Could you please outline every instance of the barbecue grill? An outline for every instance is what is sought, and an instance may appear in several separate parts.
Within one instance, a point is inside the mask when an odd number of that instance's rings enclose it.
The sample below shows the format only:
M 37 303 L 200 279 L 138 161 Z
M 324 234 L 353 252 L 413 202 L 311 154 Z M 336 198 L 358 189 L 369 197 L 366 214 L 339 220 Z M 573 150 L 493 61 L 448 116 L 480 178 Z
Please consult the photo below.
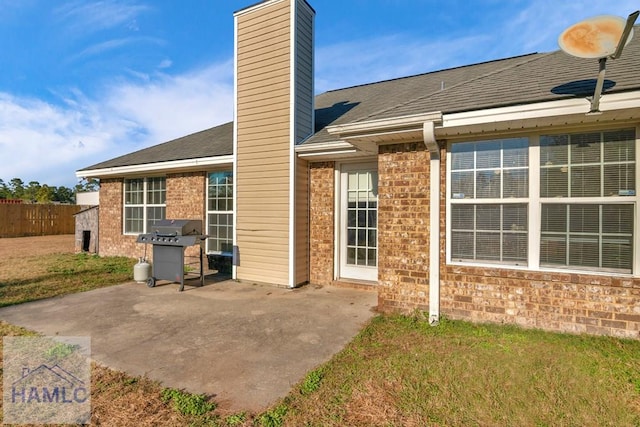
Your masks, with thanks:
M 200 245 L 199 260 L 200 286 L 204 285 L 203 262 L 203 243 L 207 236 L 202 234 L 202 222 L 198 220 L 174 219 L 157 220 L 153 225 L 151 233 L 140 234 L 137 239 L 138 243 L 152 244 L 153 252 L 152 276 L 147 279 L 147 286 L 155 287 L 157 280 L 167 280 L 180 283 L 179 291 L 183 291 L 184 287 L 185 274 L 184 269 L 185 249 L 190 246 Z

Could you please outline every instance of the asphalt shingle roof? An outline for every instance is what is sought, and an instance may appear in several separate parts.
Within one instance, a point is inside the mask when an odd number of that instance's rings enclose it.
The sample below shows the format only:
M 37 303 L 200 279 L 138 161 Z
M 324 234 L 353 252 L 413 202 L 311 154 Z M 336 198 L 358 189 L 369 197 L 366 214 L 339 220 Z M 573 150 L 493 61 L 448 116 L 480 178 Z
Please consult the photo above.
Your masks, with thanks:
M 172 161 L 229 155 L 233 155 L 233 121 L 225 124 L 218 126 L 147 148 L 90 166 L 82 170 L 91 170 Z
M 413 115 L 438 111 L 448 113 L 579 97 L 584 98 L 593 96 L 598 70 L 598 61 L 572 57 L 561 51 L 548 53 L 537 53 L 476 64 L 325 92 L 315 97 L 316 132 L 302 144 L 330 143 L 338 140 L 327 132 L 326 126 Z M 219 126 L 132 153 L 88 167 L 87 170 L 226 155 L 233 154 L 233 122 Z M 622 58 L 608 61 L 604 93 L 610 93 L 640 90 L 640 34 L 624 49 Z M 640 26 L 635 26 L 636 35 L 640 33 Z

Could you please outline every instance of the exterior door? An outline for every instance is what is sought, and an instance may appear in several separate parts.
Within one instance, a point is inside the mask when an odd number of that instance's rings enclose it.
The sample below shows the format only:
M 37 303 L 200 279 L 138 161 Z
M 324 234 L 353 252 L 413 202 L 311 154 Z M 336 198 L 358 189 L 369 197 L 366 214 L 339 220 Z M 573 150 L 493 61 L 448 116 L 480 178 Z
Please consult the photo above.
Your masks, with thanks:
M 341 172 L 340 229 L 340 278 L 378 281 L 377 260 L 378 256 L 377 233 L 378 181 L 377 166 L 375 163 L 343 165 Z

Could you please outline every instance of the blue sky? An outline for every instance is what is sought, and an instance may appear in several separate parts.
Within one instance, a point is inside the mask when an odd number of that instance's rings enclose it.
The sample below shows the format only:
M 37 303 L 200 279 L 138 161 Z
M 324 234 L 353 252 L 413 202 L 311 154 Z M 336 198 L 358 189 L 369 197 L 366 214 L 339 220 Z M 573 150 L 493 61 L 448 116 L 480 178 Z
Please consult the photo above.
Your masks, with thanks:
M 6 182 L 15 177 L 43 184 L 73 186 L 77 182 L 74 171 L 117 156 L 230 121 L 233 115 L 233 12 L 256 3 L 251 0 L 0 0 L 0 178 Z M 557 37 L 566 26 L 585 18 L 601 14 L 625 16 L 639 8 L 638 0 L 340 0 L 309 0 L 316 11 L 316 92 L 529 53 L 557 50 Z

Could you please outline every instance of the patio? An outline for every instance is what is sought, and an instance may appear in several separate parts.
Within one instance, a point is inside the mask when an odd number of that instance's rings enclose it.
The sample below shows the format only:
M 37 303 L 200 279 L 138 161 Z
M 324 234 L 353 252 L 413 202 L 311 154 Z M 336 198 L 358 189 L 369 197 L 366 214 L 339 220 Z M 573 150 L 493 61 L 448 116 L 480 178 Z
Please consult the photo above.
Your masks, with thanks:
M 164 386 L 213 395 L 221 408 L 232 411 L 260 411 L 287 394 L 293 385 L 301 380 L 308 371 L 328 360 L 353 338 L 374 313 L 378 293 L 344 288 L 306 286 L 294 290 L 251 284 L 241 284 L 230 280 L 214 283 L 208 280 L 205 287 L 185 286 L 185 292 L 177 293 L 178 285 L 161 282 L 153 289 L 139 283 L 129 283 L 87 292 L 7 307 L 0 309 L 0 319 L 51 336 L 91 336 L 92 358 L 97 362 L 114 369 L 160 381 Z

